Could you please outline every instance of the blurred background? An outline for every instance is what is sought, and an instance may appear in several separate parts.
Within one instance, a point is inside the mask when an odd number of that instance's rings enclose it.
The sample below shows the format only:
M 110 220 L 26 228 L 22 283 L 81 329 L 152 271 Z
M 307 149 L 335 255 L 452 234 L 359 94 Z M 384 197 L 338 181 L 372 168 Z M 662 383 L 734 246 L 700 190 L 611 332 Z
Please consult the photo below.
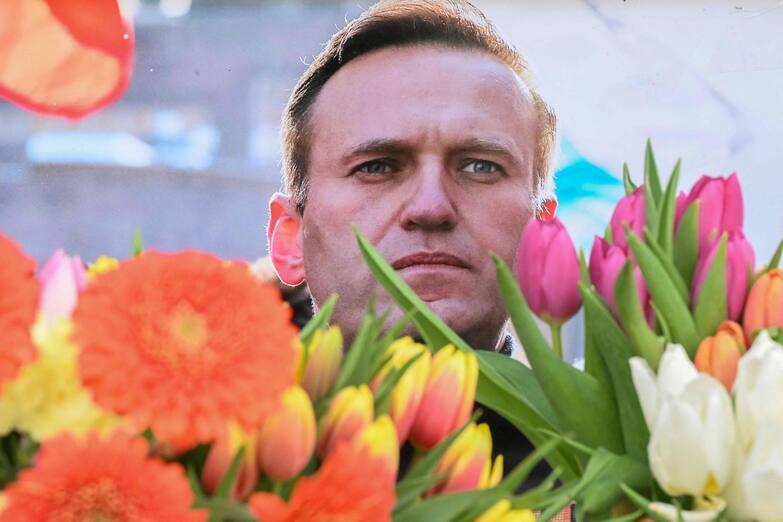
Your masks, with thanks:
M 42 261 L 58 246 L 89 261 L 101 254 L 128 256 L 133 232 L 140 229 L 146 246 L 169 250 L 187 248 L 205 249 L 229 258 L 255 258 L 266 254 L 267 199 L 279 186 L 279 120 L 289 93 L 301 72 L 334 31 L 363 10 L 370 1 L 160 0 L 127 0 L 121 7 L 135 21 L 136 59 L 130 87 L 119 102 L 80 121 L 39 117 L 0 100 L 0 228 L 20 242 L 26 251 Z M 683 158 L 683 188 L 689 187 L 701 174 L 724 175 L 737 171 L 745 193 L 747 234 L 757 249 L 759 263 L 768 260 L 783 229 L 783 1 L 741 1 L 561 0 L 549 1 L 479 0 L 475 2 L 529 60 L 545 97 L 557 109 L 562 133 L 557 180 L 560 214 L 578 243 L 588 249 L 593 235 L 602 233 L 622 189 L 619 178 L 626 160 L 634 178 L 640 180 L 645 140 L 651 137 L 662 172 L 669 173 L 677 158 Z

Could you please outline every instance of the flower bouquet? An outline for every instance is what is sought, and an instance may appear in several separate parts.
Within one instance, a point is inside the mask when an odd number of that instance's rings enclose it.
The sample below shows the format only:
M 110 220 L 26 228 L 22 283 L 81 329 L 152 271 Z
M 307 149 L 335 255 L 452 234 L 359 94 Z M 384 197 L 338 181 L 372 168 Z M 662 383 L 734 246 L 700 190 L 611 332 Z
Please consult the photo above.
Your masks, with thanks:
M 501 413 L 540 448 L 557 439 L 561 444 L 548 452 L 545 457 L 560 478 L 560 487 L 540 504 L 542 520 L 549 518 L 570 502 L 575 502 L 577 518 L 633 520 L 648 517 L 657 521 L 700 520 L 783 521 L 783 366 L 783 271 L 777 268 L 783 251 L 782 241 L 768 264 L 757 266 L 753 249 L 743 234 L 743 203 L 737 175 L 721 178 L 702 177 L 688 193 L 678 193 L 679 161 L 665 186 L 661 182 L 651 146 L 646 144 L 643 185 L 637 187 L 624 166 L 625 197 L 618 203 L 604 237 L 596 237 L 588 262 L 584 254 L 577 255 L 566 230 L 557 219 L 531 221 L 523 232 L 516 275 L 496 257 L 500 289 L 512 321 L 526 351 L 530 367 L 494 353 L 477 352 L 480 374 L 476 401 Z M 365 242 L 361 244 L 376 275 L 401 306 L 411 311 L 414 322 L 432 347 L 447 344 L 469 349 L 421 303 Z M 561 359 L 560 328 L 584 303 L 584 369 L 578 369 Z M 551 347 L 533 316 L 550 325 Z
M 492 437 L 486 424 L 477 423 L 473 411 L 478 375 L 476 354 L 441 344 L 437 353 L 401 334 L 405 322 L 384 332 L 385 316 L 376 314 L 372 305 L 350 349 L 345 348 L 339 327 L 327 325 L 336 300 L 332 298 L 301 332 L 291 325 L 291 310 L 275 285 L 259 280 L 248 263 L 224 261 L 200 252 L 163 253 L 143 250 L 139 240 L 130 259 L 120 261 L 103 257 L 86 267 L 79 258 L 56 252 L 41 270 L 8 238 L 0 235 L 0 480 L 0 521 L 98 520 L 157 521 L 215 520 L 311 521 L 528 520 L 552 486 L 552 480 L 519 499 L 513 495 L 547 449 L 534 454 L 504 478 L 502 457 L 492 458 Z

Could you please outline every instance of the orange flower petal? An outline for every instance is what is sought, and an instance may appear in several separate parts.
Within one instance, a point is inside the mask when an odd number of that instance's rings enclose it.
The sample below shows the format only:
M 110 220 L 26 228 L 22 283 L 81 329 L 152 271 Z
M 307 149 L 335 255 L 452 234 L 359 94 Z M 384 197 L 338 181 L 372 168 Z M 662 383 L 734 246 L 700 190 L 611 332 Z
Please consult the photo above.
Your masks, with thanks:
M 46 520 L 112 520 L 121 522 L 143 520 L 174 520 L 186 522 L 206 521 L 208 514 L 204 511 L 190 511 L 193 495 L 182 467 L 147 457 L 148 447 L 146 441 L 140 438 L 132 439 L 117 431 L 109 438 L 104 440 L 92 434 L 83 443 L 66 435 L 53 439 L 42 445 L 34 468 L 22 471 L 17 481 L 6 489 L 7 506 L 0 514 L 0 521 L 35 522 Z
M 39 293 L 39 284 L 34 276 L 35 262 L 24 255 L 20 248 L 12 241 L 0 233 L 0 388 L 3 383 L 16 377 L 20 368 L 35 359 L 36 351 L 32 343 L 30 332 L 35 319 Z
M 296 328 L 290 324 L 291 309 L 282 300 L 277 288 L 254 278 L 245 264 L 226 263 L 210 255 L 193 252 L 170 254 L 147 251 L 140 256 L 125 262 L 116 270 L 100 275 L 82 294 L 73 316 L 76 342 L 81 346 L 79 368 L 82 380 L 99 405 L 116 413 L 129 416 L 139 430 L 151 427 L 156 436 L 182 450 L 219 437 L 229 421 L 234 420 L 247 432 L 257 432 L 268 413 L 276 406 L 281 393 L 295 382 L 295 350 Z

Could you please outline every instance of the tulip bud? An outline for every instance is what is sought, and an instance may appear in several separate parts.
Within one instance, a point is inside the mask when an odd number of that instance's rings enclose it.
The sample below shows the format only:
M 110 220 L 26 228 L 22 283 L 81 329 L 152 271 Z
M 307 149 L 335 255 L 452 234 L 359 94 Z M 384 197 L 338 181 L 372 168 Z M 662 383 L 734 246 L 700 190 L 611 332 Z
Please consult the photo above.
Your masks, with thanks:
M 702 340 L 697 350 L 694 362 L 696 367 L 699 371 L 713 376 L 724 385 L 730 393 L 736 376 L 739 360 L 744 349 L 744 336 L 736 323 L 725 321 L 715 335 Z M 740 338 L 736 337 L 739 332 Z
M 374 399 L 372 393 L 367 385 L 362 385 L 358 387 L 352 386 L 341 389 L 331 401 L 329 408 L 319 427 L 319 434 L 317 448 L 318 457 L 324 458 L 339 442 L 350 441 L 364 428 L 372 422 L 374 413 Z
M 467 421 L 471 413 L 475 397 L 478 375 L 478 365 L 475 353 L 458 350 L 452 345 L 446 345 L 433 356 L 432 363 L 422 399 L 410 432 L 410 438 L 414 445 L 424 449 L 430 449 Z
M 340 329 L 336 326 L 332 326 L 324 333 L 316 331 L 310 343 L 304 368 L 302 373 L 301 384 L 313 401 L 319 400 L 330 390 L 337 380 L 343 357 L 343 341 Z
M 473 489 L 483 489 L 492 487 L 498 484 L 502 477 L 503 459 L 500 455 L 492 463 L 492 441 L 488 425 L 471 423 L 463 431 L 452 443 L 446 451 L 435 469 L 435 475 L 444 474 L 446 478 L 444 482 L 435 486 L 432 490 L 432 494 L 463 491 Z
M 560 324 L 571 318 L 579 309 L 582 303 L 578 285 L 580 274 L 579 263 L 573 243 L 569 234 L 558 218 L 555 217 L 549 221 L 530 220 L 524 228 L 519 247 L 517 268 L 520 287 L 532 311 L 547 322 Z
M 355 444 L 367 448 L 371 456 L 383 459 L 392 475 L 396 475 L 399 463 L 399 447 L 396 430 L 391 418 L 387 415 L 382 415 L 377 419 L 362 430 L 354 440 Z
M 535 522 L 536 518 L 531 510 L 526 509 L 520 510 L 512 510 L 512 504 L 507 498 L 499 501 L 477 518 L 473 522 Z M 559 515 L 556 520 L 560 519 Z
M 783 269 L 772 269 L 759 277 L 751 289 L 745 307 L 743 324 L 747 338 L 752 340 L 755 330 L 772 327 L 783 327 Z
M 640 187 L 631 194 L 624 197 L 618 202 L 610 219 L 610 227 L 612 234 L 612 243 L 627 253 L 629 248 L 624 228 L 625 224 L 637 235 L 641 236 L 646 222 L 644 202 L 644 196 L 643 187 Z
M 728 233 L 728 240 L 726 246 L 726 278 L 728 318 L 734 322 L 740 318 L 745 301 L 749 280 L 755 265 L 755 255 L 752 247 L 740 230 Z M 700 254 L 694 274 L 694 282 L 692 298 L 695 303 L 700 293 L 706 278 L 713 264 L 716 255 L 721 245 L 721 237 L 715 237 Z
M 214 493 L 230 469 L 232 461 L 239 450 L 244 447 L 244 452 L 241 461 L 230 495 L 233 500 L 240 500 L 246 498 L 255 488 L 258 478 L 258 470 L 256 462 L 256 438 L 254 434 L 247 433 L 235 423 L 231 423 L 224 434 L 213 442 L 203 468 L 202 481 L 205 491 L 210 494 Z
M 628 254 L 621 248 L 610 244 L 600 237 L 596 236 L 591 251 L 589 263 L 589 272 L 591 281 L 597 292 L 607 303 L 616 317 L 620 317 L 614 299 L 614 288 L 618 275 L 628 260 Z M 651 324 L 654 318 L 649 295 L 644 279 L 639 268 L 635 265 L 634 272 L 635 284 L 641 305 L 645 312 L 645 316 Z
M 261 469 L 273 480 L 290 480 L 299 474 L 311 459 L 314 450 L 316 438 L 316 421 L 312 405 L 305 391 L 300 386 L 293 386 L 283 393 L 278 408 L 267 417 L 259 434 L 258 443 L 258 462 Z
M 67 256 L 62 250 L 57 250 L 51 255 L 38 275 L 41 284 L 40 307 L 42 312 L 50 322 L 70 316 L 77 302 L 79 293 L 83 290 L 87 283 L 87 277 L 86 270 L 80 258 Z
M 704 176 L 692 187 L 685 204 L 686 209 L 696 200 L 700 200 L 699 215 L 699 251 L 702 252 L 713 238 L 720 236 L 724 232 L 737 232 L 742 230 L 743 224 L 743 205 L 741 189 L 736 174 L 732 174 L 729 178 Z
M 415 342 L 408 336 L 395 341 L 389 346 L 387 353 L 390 357 L 388 361 L 381 369 L 374 379 L 371 388 L 376 391 L 388 374 L 393 370 L 401 368 L 414 357 L 418 357 L 400 378 L 391 392 L 391 398 L 389 408 L 389 414 L 395 425 L 400 446 L 407 438 L 419 407 L 430 370 L 431 356 L 429 349 L 425 346 Z

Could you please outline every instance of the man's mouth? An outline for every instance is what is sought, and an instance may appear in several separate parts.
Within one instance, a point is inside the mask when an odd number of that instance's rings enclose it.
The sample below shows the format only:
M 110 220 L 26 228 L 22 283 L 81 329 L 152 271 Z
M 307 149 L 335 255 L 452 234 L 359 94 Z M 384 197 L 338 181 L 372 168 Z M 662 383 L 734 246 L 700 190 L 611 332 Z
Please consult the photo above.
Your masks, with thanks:
M 401 258 L 392 263 L 392 267 L 396 270 L 401 270 L 409 267 L 423 265 L 443 265 L 458 268 L 471 268 L 467 262 L 456 256 L 442 252 L 418 252 Z

